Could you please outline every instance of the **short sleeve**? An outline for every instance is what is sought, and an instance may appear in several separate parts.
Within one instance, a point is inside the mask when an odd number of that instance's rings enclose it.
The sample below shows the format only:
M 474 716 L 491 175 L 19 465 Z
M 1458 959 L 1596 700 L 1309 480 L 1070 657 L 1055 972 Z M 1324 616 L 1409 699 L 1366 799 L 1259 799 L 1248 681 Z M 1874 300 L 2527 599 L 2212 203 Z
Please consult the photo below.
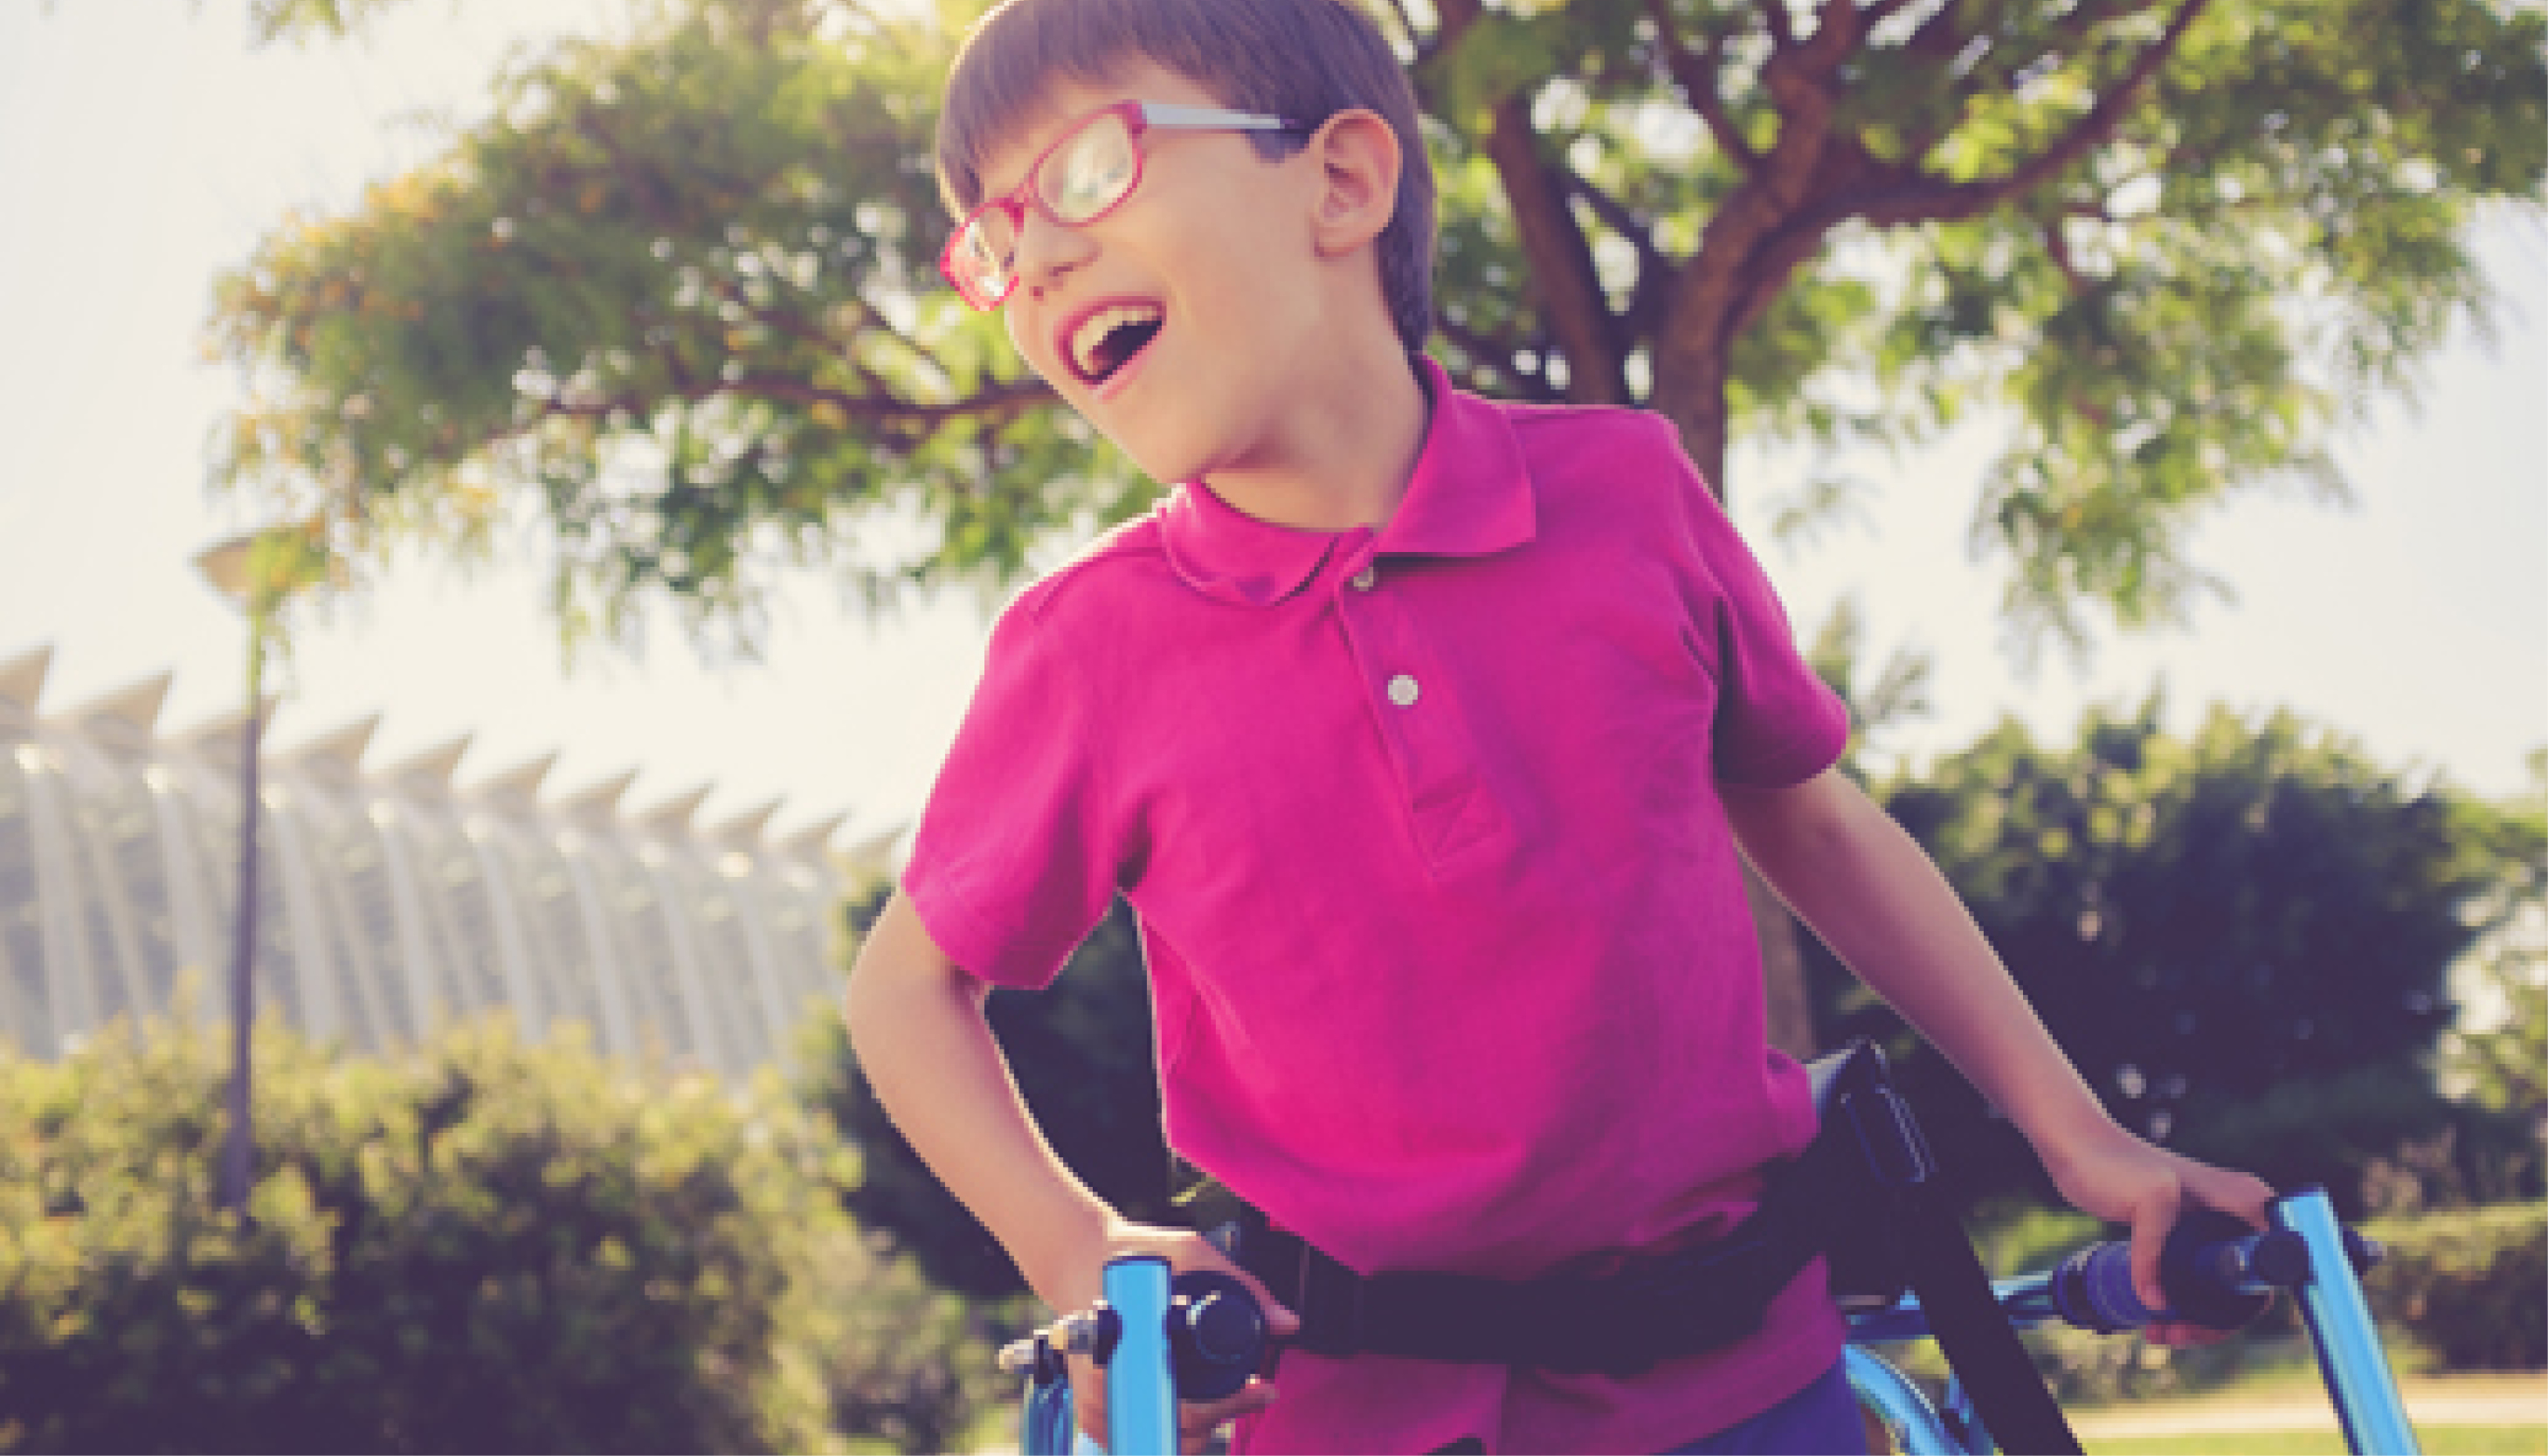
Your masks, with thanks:
M 1037 989 L 1050 982 L 1075 947 L 1099 922 L 1115 894 L 1116 838 L 1106 810 L 1089 712 L 1090 684 L 1055 642 L 1056 630 L 1037 609 L 1046 598 L 1032 591 L 1004 611 L 992 634 L 982 677 L 926 805 L 902 887 L 938 946 L 968 973 L 998 985 Z
M 1683 478 L 1682 500 L 1690 539 L 1713 588 L 1710 617 L 1701 623 L 1718 673 L 1718 700 L 1713 728 L 1715 774 L 1720 781 L 1761 788 L 1788 787 L 1816 775 L 1837 762 L 1847 745 L 1850 727 L 1847 705 L 1805 662 L 1786 614 L 1764 569 L 1675 438 L 1669 452 Z

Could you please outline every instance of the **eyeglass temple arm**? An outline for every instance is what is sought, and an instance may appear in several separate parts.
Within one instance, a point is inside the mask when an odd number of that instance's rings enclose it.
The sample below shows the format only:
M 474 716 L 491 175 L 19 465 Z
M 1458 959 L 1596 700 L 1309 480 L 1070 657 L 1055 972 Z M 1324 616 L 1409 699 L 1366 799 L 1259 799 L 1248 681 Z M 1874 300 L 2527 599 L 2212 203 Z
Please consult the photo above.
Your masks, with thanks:
M 1223 129 L 1248 131 L 1303 131 L 1299 124 L 1282 118 L 1171 103 L 1140 102 L 1139 106 L 1145 124 L 1153 127 L 1188 129 Z

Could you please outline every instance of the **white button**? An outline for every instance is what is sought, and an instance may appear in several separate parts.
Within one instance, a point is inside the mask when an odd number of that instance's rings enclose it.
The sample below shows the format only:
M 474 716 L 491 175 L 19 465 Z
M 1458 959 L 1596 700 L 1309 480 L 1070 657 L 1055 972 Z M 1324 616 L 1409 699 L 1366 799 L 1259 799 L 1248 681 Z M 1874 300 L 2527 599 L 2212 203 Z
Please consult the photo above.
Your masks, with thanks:
M 1391 701 L 1402 708 L 1415 704 L 1419 695 L 1419 684 L 1413 677 L 1403 673 L 1392 678 L 1387 685 L 1387 691 Z
M 1359 592 L 1370 592 L 1376 583 L 1376 570 L 1370 566 L 1366 566 L 1349 579 L 1350 587 Z

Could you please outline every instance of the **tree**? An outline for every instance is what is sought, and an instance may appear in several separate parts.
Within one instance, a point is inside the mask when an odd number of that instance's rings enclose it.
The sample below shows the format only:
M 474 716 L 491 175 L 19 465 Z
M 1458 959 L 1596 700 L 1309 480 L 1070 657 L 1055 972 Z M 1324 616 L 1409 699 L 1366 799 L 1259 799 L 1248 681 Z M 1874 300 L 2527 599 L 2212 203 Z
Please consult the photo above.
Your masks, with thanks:
M 2481 205 L 2548 199 L 2548 17 L 2481 0 L 1543 0 L 1397 5 L 1444 189 L 1437 349 L 1466 382 L 1505 396 L 1645 404 L 1668 414 L 1720 488 L 1732 438 L 1910 439 L 1993 401 L 2015 420 L 1974 531 L 2011 555 L 2010 604 L 2026 624 L 2075 634 L 2093 605 L 2138 624 L 2181 611 L 2200 576 L 2180 552 L 2184 523 L 2237 488 L 2284 477 L 2334 486 L 2325 426 L 2374 392 L 2412 386 L 2415 361 L 2488 299 L 2462 238 Z M 871 587 L 1025 569 L 1037 545 L 1139 508 L 1149 490 L 1025 376 L 990 322 L 966 315 L 933 278 L 945 227 L 924 160 L 951 34 L 979 0 L 949 0 L 935 17 L 856 0 L 655 0 L 623 40 L 562 38 L 505 69 L 493 115 L 434 164 L 377 186 L 345 217 L 287 220 L 218 291 L 211 336 L 252 386 L 219 453 L 219 480 L 330 510 L 350 548 L 399 530 L 469 545 L 512 495 L 537 500 L 561 538 L 561 602 L 603 614 L 659 590 L 718 622 L 748 608 L 759 563 L 851 545 Z M 260 24 L 284 34 L 354 24 L 396 0 L 263 0 Z M 924 523 L 899 553 L 877 540 L 898 510 Z
M 334 525 L 338 550 L 358 561 L 399 534 L 477 551 L 517 496 L 538 500 L 558 544 L 557 603 L 570 632 L 619 623 L 633 602 L 657 593 L 684 606 L 701 631 L 749 630 L 757 586 L 773 560 L 824 556 L 883 597 L 898 584 L 1019 568 L 1033 543 L 1134 507 L 1131 476 L 1090 461 L 1088 432 L 1016 363 L 998 329 L 932 290 L 933 262 L 945 228 L 924 160 L 944 33 L 916 22 L 784 0 L 706 0 L 646 12 L 634 40 L 561 39 L 497 78 L 495 115 L 435 164 L 374 186 L 347 217 L 286 220 L 217 292 L 213 338 L 251 378 L 251 397 L 218 444 L 220 477 L 315 503 Z M 925 542 L 899 561 L 868 538 L 855 561 L 840 548 L 905 506 L 925 517 Z M 313 7 L 278 6 L 287 24 Z
M 2008 556 L 2007 606 L 2023 640 L 2084 641 L 2094 609 L 2132 627 L 2181 618 L 2209 580 L 2182 552 L 2187 524 L 2235 491 L 2282 480 L 2339 493 L 2325 431 L 2374 394 L 2412 386 L 2415 362 L 2488 297 L 2462 238 L 2481 205 L 2548 199 L 2548 16 L 2484 0 L 1483 0 L 1392 1 L 1444 185 L 1436 348 L 1460 379 L 1493 394 L 1646 405 L 1668 415 L 1720 491 L 1734 437 L 1912 441 L 1985 404 L 2014 420 L 1973 524 L 1974 541 Z M 1038 548 L 1138 510 L 1150 490 L 1023 372 L 989 320 L 970 317 L 930 278 L 945 227 L 923 164 L 949 35 L 976 0 L 920 19 L 866 0 L 658 0 L 625 41 L 562 40 L 506 70 L 495 114 L 437 164 L 379 186 L 346 217 L 286 223 L 220 289 L 211 331 L 253 388 L 218 452 L 217 478 L 333 519 L 340 548 L 363 555 L 393 531 L 480 548 L 510 498 L 534 500 L 558 537 L 558 607 L 569 628 L 625 623 L 630 602 L 663 592 L 707 635 L 753 625 L 754 589 L 773 560 L 825 558 L 882 596 L 909 585 L 1024 571 Z M 280 32 L 344 26 L 394 0 L 265 0 L 258 14 Z M 1792 937 L 1764 901 L 1774 1006 L 1795 1003 Z
M 2251 724 L 2218 708 L 2189 739 L 2161 731 L 2156 697 L 2132 714 L 2090 713 L 2073 748 L 2048 750 L 2012 723 L 1919 774 L 1880 786 L 1878 794 L 1945 869 L 2053 1034 L 2119 1120 L 2148 1136 L 2295 1180 L 2326 1181 L 2350 1201 L 2371 1158 L 2396 1158 L 2404 1141 L 2457 1126 L 2462 1160 L 2516 1159 L 2535 1181 L 2538 1160 L 2494 1119 L 2454 1112 L 2435 1091 L 2429 1056 L 2453 1017 L 2450 970 L 2482 933 L 2488 911 L 2532 883 L 2547 841 L 2521 816 L 2378 768 L 2347 742 L 2279 714 Z M 1924 1118 L 1966 1169 L 1988 1182 L 2025 1155 L 1984 1124 L 1972 1096 L 1927 1050 L 1905 1048 L 1906 1076 L 1922 1084 Z M 1898 1038 L 1899 1022 L 1828 962 L 1817 977 L 1834 1030 Z M 2492 1191 L 2497 1172 L 2471 1165 L 2462 1190 Z
M 2287 475 L 2334 488 L 2322 426 L 2366 391 L 2407 385 L 2416 356 L 2483 294 L 2457 238 L 2480 198 L 2541 199 L 2542 18 L 2494 5 L 2386 0 L 1627 0 L 1500 8 L 1445 0 L 1418 59 L 1459 198 L 1447 235 L 1443 335 L 1479 383 L 1569 399 L 1643 403 L 1671 416 L 1712 481 L 1737 431 L 1817 439 L 1913 436 L 1994 399 L 2016 418 L 1973 529 L 2013 559 L 2008 604 L 2023 626 L 2078 637 L 2086 604 L 2136 625 L 2181 612 L 2200 579 L 2179 547 L 2185 521 L 2238 487 Z

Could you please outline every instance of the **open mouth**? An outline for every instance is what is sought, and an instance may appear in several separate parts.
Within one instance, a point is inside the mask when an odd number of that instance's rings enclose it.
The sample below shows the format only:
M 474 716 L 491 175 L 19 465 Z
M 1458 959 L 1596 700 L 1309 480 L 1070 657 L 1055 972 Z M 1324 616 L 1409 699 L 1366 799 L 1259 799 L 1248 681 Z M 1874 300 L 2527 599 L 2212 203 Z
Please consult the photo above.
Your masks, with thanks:
M 1105 306 L 1091 313 L 1072 329 L 1066 341 L 1066 353 L 1072 369 L 1087 385 L 1103 386 L 1154 338 L 1163 323 L 1163 311 L 1156 305 L 1130 303 Z

